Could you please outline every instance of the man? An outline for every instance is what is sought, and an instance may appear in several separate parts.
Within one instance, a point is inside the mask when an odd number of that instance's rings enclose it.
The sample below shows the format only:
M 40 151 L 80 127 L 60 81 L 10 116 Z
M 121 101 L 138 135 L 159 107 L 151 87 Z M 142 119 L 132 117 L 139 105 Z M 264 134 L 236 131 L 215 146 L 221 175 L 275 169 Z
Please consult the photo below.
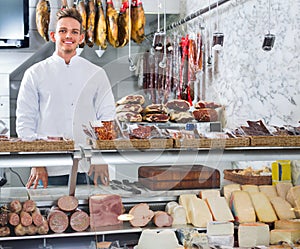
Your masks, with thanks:
M 16 114 L 17 118 L 16 123 L 16 130 L 19 137 L 28 140 L 51 137 L 61 137 L 74 139 L 77 144 L 83 142 L 82 136 L 79 121 L 78 117 L 85 117 L 81 122 L 88 122 L 92 120 L 113 120 L 115 116 L 115 103 L 108 78 L 104 70 L 76 54 L 76 49 L 84 39 L 84 35 L 82 25 L 82 18 L 76 9 L 72 8 L 58 10 L 57 17 L 57 22 L 55 32 L 50 32 L 50 38 L 55 44 L 55 51 L 52 56 L 38 63 L 27 69 L 22 80 L 18 96 Z M 53 176 L 62 176 L 66 179 L 70 172 L 70 168 L 60 167 L 37 167 L 31 169 L 31 173 L 26 186 L 29 189 L 32 185 L 35 189 L 41 179 L 45 189 Z M 108 172 L 107 165 L 103 168 L 93 166 L 89 170 L 88 175 L 94 175 L 94 183 L 97 184 L 97 179 L 99 176 L 103 184 L 108 185 Z M 84 168 L 79 166 L 79 172 L 86 171 Z M 78 106 L 78 102 L 85 107 Z M 82 109 L 86 110 L 78 113 Z M 74 123 L 75 118 L 77 123 Z

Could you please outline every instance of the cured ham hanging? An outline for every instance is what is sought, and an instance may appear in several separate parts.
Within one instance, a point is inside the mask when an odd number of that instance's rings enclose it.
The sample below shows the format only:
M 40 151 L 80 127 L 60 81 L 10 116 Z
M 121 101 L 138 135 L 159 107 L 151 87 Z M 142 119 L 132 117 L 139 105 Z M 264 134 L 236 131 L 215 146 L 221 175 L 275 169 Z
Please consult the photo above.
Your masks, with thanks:
M 131 17 L 131 28 L 132 26 L 131 35 L 131 39 L 137 43 L 140 44 L 145 38 L 144 30 L 145 28 L 146 19 L 143 7 L 142 1 L 140 0 L 132 0 Z
M 80 14 L 82 18 L 82 25 L 83 33 L 86 34 L 87 24 L 87 14 L 85 6 L 85 4 L 84 0 L 78 0 L 76 6 L 76 8 Z M 80 47 L 84 47 L 85 43 L 85 41 L 83 41 L 80 45 Z
M 107 44 L 106 40 L 107 36 L 107 27 L 106 23 L 105 16 L 101 0 L 97 0 L 97 13 L 96 22 L 95 37 L 95 41 L 96 45 L 100 46 L 103 50 L 107 48 Z
M 48 0 L 39 0 L 36 7 L 36 24 L 38 32 L 45 41 L 49 41 L 49 34 L 48 34 L 50 19 L 50 4 Z
M 89 47 L 93 47 L 94 43 L 94 38 L 95 24 L 96 10 L 94 0 L 88 0 L 87 10 L 88 8 L 87 15 L 87 23 L 86 38 L 86 42 Z
M 129 9 L 129 5 L 128 0 L 122 0 L 122 6 L 121 6 L 118 18 L 118 31 L 119 47 L 124 47 L 128 43 L 130 38 L 129 36 L 130 22 Z
M 106 14 L 107 32 L 107 38 L 109 43 L 115 48 L 119 46 L 118 33 L 118 13 L 114 7 L 112 0 L 107 0 L 106 3 Z

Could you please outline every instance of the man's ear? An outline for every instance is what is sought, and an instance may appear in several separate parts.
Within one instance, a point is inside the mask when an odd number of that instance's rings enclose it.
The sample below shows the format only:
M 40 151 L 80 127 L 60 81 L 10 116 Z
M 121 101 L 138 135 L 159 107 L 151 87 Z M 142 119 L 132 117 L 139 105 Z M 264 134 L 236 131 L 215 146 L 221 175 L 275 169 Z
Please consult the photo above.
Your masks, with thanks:
M 83 32 L 80 36 L 80 43 L 78 44 L 80 44 L 84 43 L 85 39 L 85 35 Z
M 50 38 L 52 42 L 55 42 L 56 41 L 55 36 L 55 32 L 51 31 L 50 34 Z

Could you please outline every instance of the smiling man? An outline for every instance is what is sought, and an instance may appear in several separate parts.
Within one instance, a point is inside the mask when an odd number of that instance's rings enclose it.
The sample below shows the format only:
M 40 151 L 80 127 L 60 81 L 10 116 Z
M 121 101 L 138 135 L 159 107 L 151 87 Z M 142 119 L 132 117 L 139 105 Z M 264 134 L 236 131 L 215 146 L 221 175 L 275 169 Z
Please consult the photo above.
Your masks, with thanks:
M 74 139 L 79 136 L 73 132 L 83 132 L 84 131 L 74 130 L 74 116 L 85 116 L 85 118 L 91 120 L 82 120 L 83 123 L 93 120 L 113 120 L 115 116 L 115 103 L 108 78 L 104 70 L 100 67 L 77 55 L 75 50 L 84 39 L 84 35 L 82 27 L 82 19 L 76 8 L 68 8 L 57 11 L 57 20 L 55 32 L 50 32 L 50 38 L 55 44 L 55 51 L 52 56 L 38 63 L 27 69 L 22 80 L 18 96 L 16 114 L 17 118 L 16 123 L 16 130 L 19 137 L 26 140 L 31 140 L 50 137 L 61 137 Z M 67 184 L 68 176 L 70 172 L 70 168 L 62 167 L 50 167 L 46 168 L 41 165 L 41 167 L 32 168 L 27 184 L 28 188 L 32 186 L 37 187 L 40 180 L 45 188 L 49 185 L 63 185 Z M 94 182 L 96 185 L 98 176 L 102 183 L 107 185 L 109 179 L 107 165 L 95 167 L 94 164 L 89 170 L 88 174 L 94 176 Z M 86 171 L 81 164 L 78 171 L 83 173 L 78 175 L 77 181 L 84 183 L 89 179 L 85 173 Z M 78 108 L 77 103 L 84 103 L 78 99 L 83 97 L 87 100 L 88 104 L 83 114 L 74 112 L 77 110 L 81 110 L 85 108 Z M 91 91 L 86 91 L 91 85 L 93 86 Z M 90 114 L 88 117 L 86 113 Z

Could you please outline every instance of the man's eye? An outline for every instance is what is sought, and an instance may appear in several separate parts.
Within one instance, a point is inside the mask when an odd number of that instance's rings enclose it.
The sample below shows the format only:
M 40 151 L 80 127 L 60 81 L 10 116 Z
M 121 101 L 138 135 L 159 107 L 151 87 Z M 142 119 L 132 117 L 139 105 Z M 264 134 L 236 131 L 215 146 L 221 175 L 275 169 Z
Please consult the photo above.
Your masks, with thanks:
M 76 31 L 71 32 L 75 35 L 80 34 L 78 33 L 80 32 Z
M 67 31 L 63 30 L 59 30 L 59 33 L 65 33 Z

